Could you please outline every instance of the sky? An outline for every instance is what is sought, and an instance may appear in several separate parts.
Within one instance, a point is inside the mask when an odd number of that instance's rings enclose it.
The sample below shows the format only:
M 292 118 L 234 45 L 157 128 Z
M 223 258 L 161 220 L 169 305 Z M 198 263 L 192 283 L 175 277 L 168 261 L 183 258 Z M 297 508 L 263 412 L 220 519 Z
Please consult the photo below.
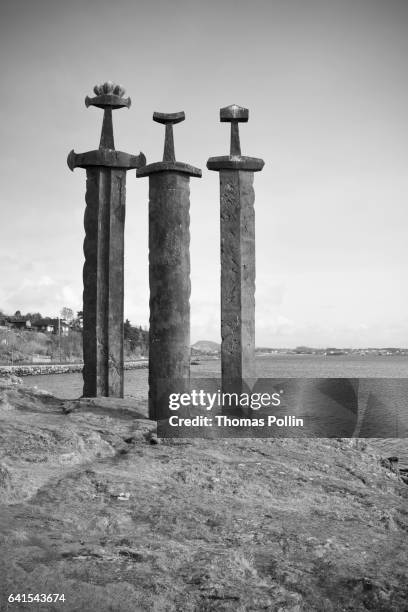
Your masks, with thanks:
M 95 85 L 109 79 L 123 85 L 132 100 L 132 108 L 114 111 L 115 148 L 134 154 L 144 151 L 148 164 L 162 159 L 164 127 L 152 121 L 153 111 L 168 112 L 185 111 L 186 121 L 174 127 L 176 158 L 203 169 L 203 178 L 191 178 L 191 340 L 220 340 L 219 174 L 205 169 L 208 157 L 229 154 L 229 126 L 219 122 L 219 109 L 232 103 L 249 108 L 249 122 L 240 126 L 242 154 L 265 159 L 264 171 L 255 174 L 256 246 L 256 346 L 408 346 L 408 61 L 408 2 L 404 0 L 205 0 L 139 0 L 85 0 L 1 0 L 0 9 L 1 122 L 0 205 L 0 309 L 7 313 L 40 311 L 44 315 L 57 315 L 63 307 L 82 309 L 83 229 L 85 170 L 69 171 L 65 160 L 69 151 L 84 152 L 98 147 L 103 112 L 83 104 Z M 148 180 L 127 172 L 125 252 L 125 315 L 134 324 L 148 327 Z

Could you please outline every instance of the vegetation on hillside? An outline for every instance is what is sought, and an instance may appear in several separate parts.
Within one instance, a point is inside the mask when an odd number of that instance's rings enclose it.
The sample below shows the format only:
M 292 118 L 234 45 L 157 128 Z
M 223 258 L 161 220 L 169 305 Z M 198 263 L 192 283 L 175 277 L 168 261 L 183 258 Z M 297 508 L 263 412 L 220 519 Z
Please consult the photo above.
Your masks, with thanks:
M 132 326 L 129 320 L 126 318 L 124 325 L 124 340 L 125 360 L 148 355 L 149 347 L 149 333 L 147 330 L 143 330 L 141 326 Z
M 60 336 L 50 333 L 2 328 L 0 331 L 0 363 L 8 365 L 13 364 L 31 363 L 35 356 L 39 362 L 43 358 L 45 362 L 51 359 L 52 362 L 77 362 L 82 360 L 82 335 L 81 331 L 71 330 L 69 334 L 65 336 Z
M 81 362 L 83 358 L 82 345 L 82 311 L 78 312 L 75 318 L 71 309 L 64 308 L 61 313 L 69 316 L 69 328 L 66 334 L 38 331 L 28 328 L 19 329 L 13 328 L 12 322 L 0 327 L 0 364 L 6 365 L 32 363 L 33 359 L 61 363 L 68 362 L 72 363 Z M 132 360 L 148 354 L 149 335 L 147 330 L 143 330 L 141 326 L 133 326 L 127 318 L 124 324 L 124 346 L 125 360 Z M 0 315 L 3 319 L 24 318 L 33 322 L 41 320 L 48 324 L 55 320 L 50 317 L 44 317 L 39 313 L 28 313 L 23 316 L 19 310 L 12 316 L 4 315 L 0 310 Z

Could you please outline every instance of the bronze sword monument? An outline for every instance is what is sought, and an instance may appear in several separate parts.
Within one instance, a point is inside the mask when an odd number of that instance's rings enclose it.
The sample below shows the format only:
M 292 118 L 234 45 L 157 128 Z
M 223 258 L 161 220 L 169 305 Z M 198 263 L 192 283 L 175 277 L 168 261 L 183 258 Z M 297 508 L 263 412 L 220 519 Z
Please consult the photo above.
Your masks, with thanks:
M 85 153 L 76 154 L 73 150 L 69 153 L 67 161 L 69 168 L 82 167 L 87 171 L 86 206 L 84 218 L 85 235 L 84 248 L 85 261 L 83 271 L 83 347 L 84 363 L 83 376 L 84 382 L 83 393 L 84 397 L 108 396 L 123 397 L 123 315 L 124 293 L 124 238 L 126 170 L 144 167 L 146 160 L 142 152 L 137 156 L 115 150 L 113 133 L 112 110 L 130 106 L 132 100 L 124 97 L 125 89 L 109 81 L 94 88 L 95 97 L 85 99 L 86 107 L 93 106 L 103 109 L 104 115 L 99 148 Z
M 255 364 L 255 224 L 253 179 L 255 172 L 262 170 L 265 162 L 261 159 L 241 155 L 238 122 L 248 122 L 249 113 L 247 109 L 234 105 L 220 109 L 220 122 L 231 122 L 230 156 L 210 157 L 207 162 L 207 169 L 220 172 L 220 219 L 221 241 L 221 358 L 222 384 L 224 392 L 232 391 L 241 392 L 246 381 L 250 382 L 256 377 Z
M 149 275 L 150 297 L 149 366 L 149 418 L 154 419 L 166 418 L 167 414 L 168 394 L 180 391 L 180 385 L 188 385 L 190 376 L 190 244 L 189 187 L 190 177 L 201 177 L 201 170 L 185 163 L 176 161 L 173 137 L 173 125 L 186 119 L 184 112 L 168 114 L 155 112 L 152 119 L 165 125 L 165 139 L 163 160 L 146 166 L 137 170 L 137 177 L 149 177 Z

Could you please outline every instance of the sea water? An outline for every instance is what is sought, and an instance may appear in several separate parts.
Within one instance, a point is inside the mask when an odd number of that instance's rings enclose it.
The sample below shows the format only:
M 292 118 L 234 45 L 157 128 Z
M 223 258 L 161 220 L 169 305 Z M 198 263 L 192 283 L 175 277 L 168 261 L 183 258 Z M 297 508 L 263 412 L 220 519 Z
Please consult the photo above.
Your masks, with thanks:
M 339 355 L 335 356 L 274 354 L 266 356 L 259 356 L 256 360 L 257 377 L 262 378 L 402 378 L 408 379 L 408 356 L 393 355 L 389 356 L 365 355 Z M 23 377 L 24 386 L 34 386 L 49 391 L 59 398 L 72 399 L 80 397 L 82 393 L 82 375 L 78 373 Z M 147 398 L 148 388 L 148 369 L 143 369 L 125 370 L 125 396 L 140 399 Z M 402 465 L 408 466 L 408 439 L 377 439 L 374 444 L 381 454 L 385 456 L 398 456 Z M 191 376 L 195 378 L 220 377 L 220 359 L 209 359 L 191 367 Z M 401 397 L 396 398 L 395 404 L 400 413 L 405 415 L 408 408 L 408 398 L 401 393 Z

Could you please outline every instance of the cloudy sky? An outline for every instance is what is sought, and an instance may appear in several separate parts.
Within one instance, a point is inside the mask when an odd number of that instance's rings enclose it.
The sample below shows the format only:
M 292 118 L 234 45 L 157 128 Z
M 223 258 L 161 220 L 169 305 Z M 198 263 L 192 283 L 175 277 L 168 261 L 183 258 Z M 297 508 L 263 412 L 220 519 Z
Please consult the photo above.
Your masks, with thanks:
M 408 2 L 404 0 L 211 0 L 139 0 L 78 0 L 2 0 L 0 7 L 1 141 L 0 307 L 4 312 L 29 311 L 57 314 L 65 305 L 79 311 L 82 302 L 83 228 L 85 172 L 79 168 L 72 174 L 65 164 L 68 151 L 88 151 L 98 146 L 102 114 L 98 108 L 85 109 L 84 96 L 92 94 L 93 85 L 110 79 L 123 84 L 132 99 L 131 109 L 114 112 L 116 148 L 136 154 L 142 149 L 149 162 L 161 160 L 164 128 L 151 120 L 153 111 L 186 112 L 186 121 L 174 127 L 177 159 L 203 168 L 203 179 L 191 179 L 192 340 L 219 340 L 219 175 L 205 169 L 207 157 L 228 153 L 229 127 L 219 123 L 219 108 L 234 103 L 250 108 L 250 122 L 241 126 L 242 152 L 265 159 L 265 170 L 255 175 L 257 250 L 257 346 L 336 345 L 341 346 L 408 345 Z M 133 323 L 148 326 L 148 179 L 137 179 L 133 170 L 127 177 L 125 314 Z

